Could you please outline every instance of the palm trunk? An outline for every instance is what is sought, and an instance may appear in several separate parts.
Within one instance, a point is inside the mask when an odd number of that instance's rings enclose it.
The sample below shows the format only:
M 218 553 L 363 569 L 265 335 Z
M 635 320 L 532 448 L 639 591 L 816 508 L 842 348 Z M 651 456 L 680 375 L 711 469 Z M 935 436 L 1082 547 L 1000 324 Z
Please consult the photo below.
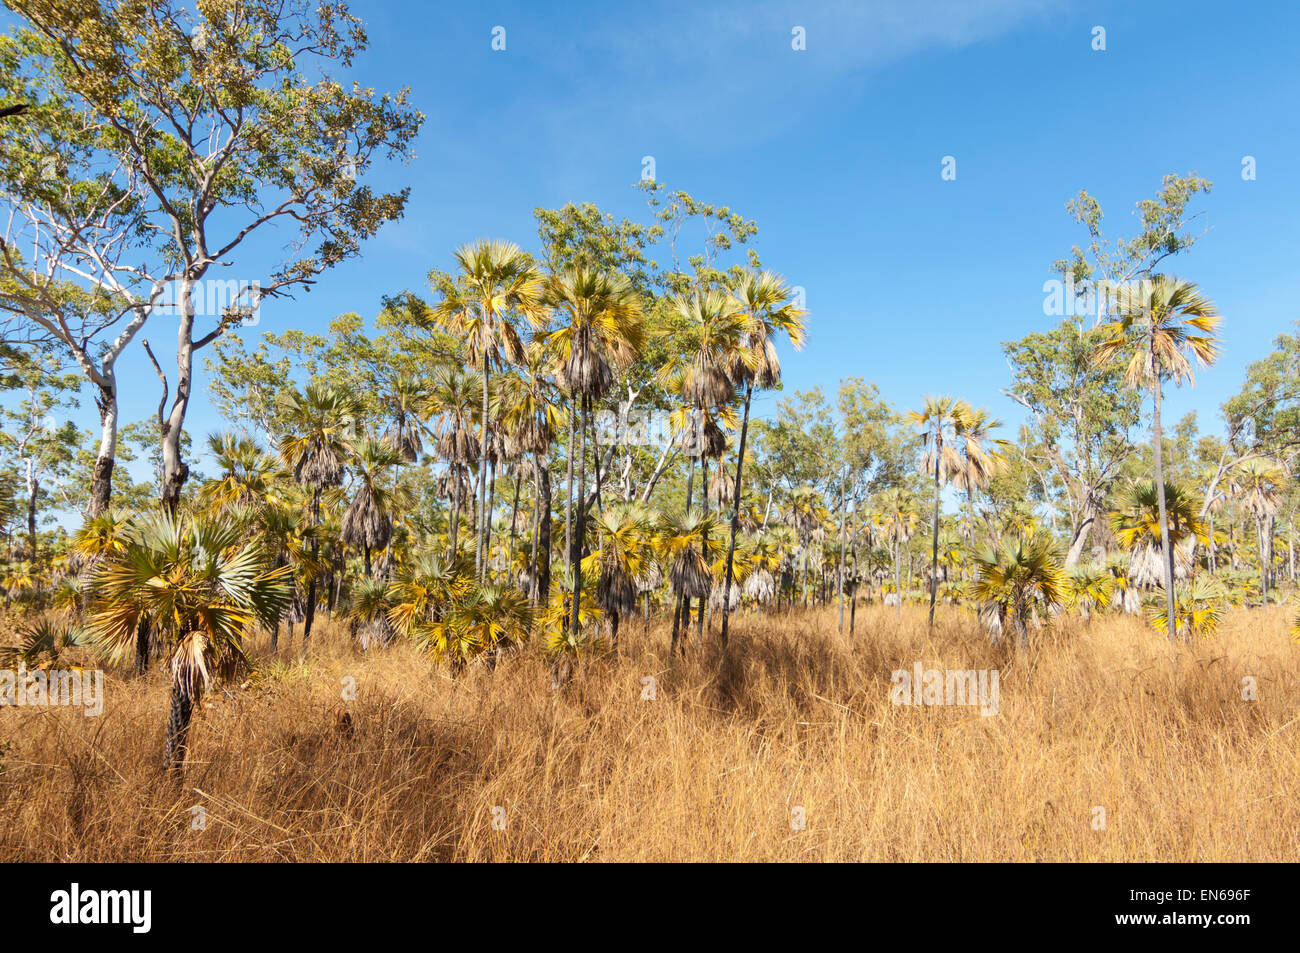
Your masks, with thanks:
M 317 583 L 314 571 L 308 585 L 307 601 L 304 612 L 304 620 L 303 641 L 304 645 L 310 635 L 314 619 L 317 599 Z M 321 490 L 318 485 L 313 492 L 312 515 L 312 528 L 318 527 L 320 520 L 320 500 Z M 313 533 L 312 542 L 313 565 L 317 563 L 319 556 L 319 539 Z
M 839 603 L 838 622 L 838 631 L 843 632 L 845 603 L 844 596 L 844 582 L 843 575 L 845 551 L 845 530 L 846 520 L 845 516 L 847 481 L 847 465 L 842 473 L 841 496 L 841 509 L 839 543 L 839 550 L 837 564 L 836 584 Z
M 514 578 L 513 563 L 517 532 L 517 519 L 521 479 L 521 466 L 516 462 L 515 467 L 515 477 L 513 503 L 511 512 L 510 533 L 507 567 L 507 582 L 513 585 L 517 584 L 517 578 Z
M 578 411 L 575 397 L 570 409 L 569 434 L 567 449 L 565 504 L 565 563 L 566 571 L 571 570 L 572 548 L 572 534 L 571 527 L 574 480 L 574 454 Z
M 166 732 L 164 750 L 164 766 L 174 774 L 179 775 L 187 755 L 188 733 L 193 713 L 193 701 L 187 697 L 179 684 L 173 681 L 170 711 Z
M 575 639 L 579 636 L 580 601 L 581 587 L 581 562 L 585 528 L 585 434 L 588 408 L 587 404 L 588 398 L 584 395 L 579 398 L 581 410 L 581 417 L 578 428 L 578 460 L 577 505 L 575 515 L 575 531 L 570 557 L 573 582 L 573 601 L 571 611 L 571 630 Z
M 490 372 L 486 346 L 482 350 L 481 364 L 482 384 L 478 498 L 476 544 L 476 570 L 478 581 L 483 582 L 485 575 L 485 544 L 486 502 L 488 455 L 489 377 Z
M 536 582 L 538 603 L 545 605 L 549 599 L 551 568 L 551 542 L 552 524 L 550 479 L 545 460 L 539 452 L 537 456 L 540 523 L 538 546 L 539 556 Z
M 1157 377 L 1153 390 L 1153 419 L 1154 461 L 1162 551 L 1164 566 L 1168 635 L 1171 641 L 1175 641 L 1177 636 L 1176 623 L 1176 607 L 1174 589 L 1174 556 L 1170 542 L 1167 515 L 1162 453 L 1161 405 L 1161 381 Z
M 457 548 L 461 498 L 460 476 L 457 464 L 451 464 L 450 469 L 452 484 L 452 508 L 450 516 L 449 533 L 449 562 L 454 561 Z
M 735 484 L 729 534 L 729 540 L 724 579 L 724 596 L 720 637 L 721 643 L 724 648 L 728 645 L 730 591 L 733 584 L 733 565 L 736 542 L 739 525 L 739 509 L 741 501 L 743 464 L 747 438 L 747 431 L 752 395 L 752 382 L 747 382 L 736 464 Z
M 902 590 L 901 551 L 901 542 L 895 542 L 895 564 L 897 607 L 897 616 L 901 622 Z
M 937 592 L 937 565 L 939 522 L 940 492 L 940 461 L 942 454 L 942 438 L 936 434 L 934 484 L 934 498 L 932 540 L 932 564 L 930 584 L 929 627 L 933 627 L 935 607 Z

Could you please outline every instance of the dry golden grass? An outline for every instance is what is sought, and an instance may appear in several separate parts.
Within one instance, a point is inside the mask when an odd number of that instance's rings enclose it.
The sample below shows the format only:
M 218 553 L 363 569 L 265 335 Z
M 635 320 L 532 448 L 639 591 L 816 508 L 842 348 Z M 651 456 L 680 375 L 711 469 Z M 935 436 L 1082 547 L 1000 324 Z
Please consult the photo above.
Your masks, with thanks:
M 1290 643 L 1283 610 L 1235 611 L 1215 637 L 1177 650 L 1135 619 L 1072 620 L 1020 653 L 991 646 L 966 615 L 950 609 L 928 639 L 923 612 L 863 607 L 855 639 L 837 633 L 833 609 L 786 617 L 739 617 L 731 664 L 708 648 L 675 665 L 666 660 L 666 626 L 627 625 L 622 656 L 585 660 L 562 691 L 553 692 L 547 662 L 528 650 L 453 680 L 406 644 L 364 655 L 328 625 L 298 664 L 298 645 L 280 651 L 281 665 L 247 689 L 218 693 L 197 717 L 184 784 L 172 783 L 159 766 L 168 690 L 160 666 L 143 680 L 110 673 L 104 716 L 90 719 L 73 709 L 0 708 L 0 738 L 12 743 L 0 764 L 0 858 L 12 860 L 954 860 L 1294 860 L 1300 853 L 1300 723 L 1300 649 Z M 890 674 L 919 660 L 928 668 L 1000 669 L 1000 714 L 983 718 L 975 708 L 892 706 Z M 1242 700 L 1242 677 L 1258 679 L 1258 701 Z M 657 698 L 643 701 L 642 678 L 657 678 Z M 341 699 L 342 678 L 356 678 L 356 700 Z M 192 808 L 206 809 L 206 830 L 192 829 Z M 1093 830 L 1093 807 L 1106 809 L 1106 830 Z M 806 813 L 806 830 L 791 830 L 794 808 Z M 505 830 L 491 829 L 496 806 L 504 807 Z

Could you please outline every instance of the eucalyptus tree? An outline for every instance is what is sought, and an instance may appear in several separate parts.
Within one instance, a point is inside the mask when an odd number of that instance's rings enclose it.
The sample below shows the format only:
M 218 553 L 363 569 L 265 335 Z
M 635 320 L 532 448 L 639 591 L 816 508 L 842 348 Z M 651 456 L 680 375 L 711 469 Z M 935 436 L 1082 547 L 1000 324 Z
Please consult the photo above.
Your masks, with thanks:
M 44 281 L 70 280 L 111 293 L 120 312 L 131 312 L 121 334 L 130 334 L 158 310 L 174 314 L 178 323 L 175 385 L 160 437 L 164 474 L 161 502 L 174 512 L 189 474 L 180 439 L 193 392 L 193 355 L 257 313 L 265 300 L 306 288 L 324 271 L 359 254 L 362 242 L 403 212 L 408 192 L 377 193 L 359 182 L 376 157 L 405 158 L 424 118 L 408 104 L 407 91 L 381 95 L 333 74 L 336 65 L 350 67 L 367 45 L 363 24 L 336 0 L 319 5 L 271 0 L 194 6 L 173 0 L 128 4 L 97 0 L 74 4 L 12 0 L 18 27 L 4 41 L 0 86 L 35 107 L 0 127 L 0 168 L 25 170 L 3 190 L 24 233 L 44 235 L 36 266 Z M 265 247 L 251 254 L 250 236 L 278 231 L 286 255 L 264 267 Z M 215 281 L 212 269 L 238 265 L 239 281 Z M 49 158 L 58 165 L 54 175 L 31 174 Z
M 933 478 L 934 495 L 933 499 L 932 554 L 930 585 L 929 626 L 933 626 L 937 589 L 940 496 L 942 485 L 964 469 L 964 462 L 958 448 L 961 430 L 972 418 L 972 409 L 966 401 L 946 396 L 938 397 L 926 397 L 922 411 L 909 411 L 909 417 L 921 433 L 925 450 L 921 463 L 921 472 Z
M 754 388 L 771 389 L 780 383 L 780 364 L 773 338 L 785 333 L 795 349 L 800 349 L 804 341 L 806 312 L 796 304 L 793 292 L 781 277 L 771 272 L 750 273 L 728 287 L 744 323 L 741 341 L 742 345 L 731 368 L 733 379 L 744 384 L 743 410 L 736 459 L 734 490 L 730 518 L 729 540 L 724 573 L 721 631 L 720 638 L 724 648 L 728 642 L 733 563 L 740 516 L 743 471 L 748 434 L 749 417 Z
M 1220 349 L 1215 334 L 1222 318 L 1212 302 L 1192 283 L 1165 275 L 1158 275 L 1136 287 L 1128 287 L 1122 297 L 1119 317 L 1101 328 L 1103 339 L 1097 346 L 1094 358 L 1099 365 L 1113 362 L 1125 364 L 1125 379 L 1133 386 L 1148 389 L 1153 401 L 1152 446 L 1154 457 L 1154 481 L 1158 496 L 1162 542 L 1166 562 L 1165 585 L 1167 608 L 1167 630 L 1172 640 L 1177 632 L 1174 584 L 1174 554 L 1168 538 L 1162 444 L 1161 409 L 1163 385 L 1166 379 L 1176 382 L 1193 381 L 1193 360 L 1205 367 L 1214 363 Z
M 487 471 L 489 464 L 489 429 L 490 379 L 492 368 L 521 362 L 524 346 L 514 322 L 520 317 L 540 325 L 545 313 L 541 299 L 543 281 L 531 258 L 514 243 L 496 240 L 480 240 L 460 247 L 455 254 L 459 274 L 453 279 L 435 272 L 429 277 L 442 298 L 434 307 L 434 315 L 444 329 L 464 343 L 469 363 L 478 369 L 481 386 L 476 524 L 476 571 L 481 582 L 486 574 L 486 546 L 490 524 L 487 512 Z

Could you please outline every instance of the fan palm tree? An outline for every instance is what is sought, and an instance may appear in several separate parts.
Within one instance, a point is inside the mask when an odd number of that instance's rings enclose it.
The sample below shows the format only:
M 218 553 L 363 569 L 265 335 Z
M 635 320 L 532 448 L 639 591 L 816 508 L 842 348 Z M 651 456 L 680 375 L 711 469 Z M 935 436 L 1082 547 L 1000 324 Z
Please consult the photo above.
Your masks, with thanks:
M 382 476 L 384 470 L 397 464 L 400 456 L 389 441 L 378 441 L 366 438 L 357 442 L 353 450 L 352 459 L 357 475 L 357 489 L 343 516 L 340 537 L 342 543 L 363 550 L 365 575 L 371 578 L 371 553 L 388 547 L 393 531 L 393 504 L 396 491 L 383 485 Z
M 1162 547 L 1165 557 L 1166 630 L 1172 640 L 1176 637 L 1174 573 L 1174 551 L 1168 540 L 1162 446 L 1161 404 L 1164 380 L 1193 382 L 1193 361 L 1208 367 L 1217 359 L 1219 347 L 1215 334 L 1222 318 L 1212 302 L 1192 283 L 1165 275 L 1156 275 L 1135 289 L 1129 287 L 1121 297 L 1118 319 L 1101 326 L 1102 340 L 1093 354 L 1097 364 L 1126 360 L 1125 378 L 1132 387 L 1149 389 L 1153 402 L 1152 444 L 1154 457 L 1154 484 L 1157 489 Z
M 650 543 L 652 523 L 650 514 L 643 506 L 634 503 L 608 507 L 593 517 L 591 526 L 596 547 L 584 562 L 583 571 L 596 575 L 595 601 L 603 611 L 610 624 L 611 647 L 617 650 L 620 619 L 636 610 L 636 582 L 646 571 L 653 556 Z
M 987 408 L 972 408 L 967 418 L 958 422 L 956 434 L 963 465 L 953 474 L 952 483 L 967 494 L 970 516 L 967 527 L 969 545 L 974 548 L 974 531 L 975 493 L 988 488 L 994 476 L 1005 471 L 1008 465 L 1006 451 L 1010 444 L 1009 440 L 992 438 L 991 432 L 1003 426 L 1003 421 L 994 417 Z
M 898 615 L 901 620 L 902 592 L 901 552 L 904 546 L 915 534 L 920 522 L 920 516 L 914 496 L 903 487 L 891 487 L 877 497 L 878 514 L 877 520 L 883 538 L 889 541 L 893 552 L 894 562 L 896 594 L 898 599 Z
M 1272 561 L 1272 543 L 1271 522 L 1280 505 L 1286 478 L 1286 471 L 1278 462 L 1265 458 L 1253 457 L 1242 460 L 1235 466 L 1229 490 L 1240 502 L 1246 511 L 1256 520 L 1261 577 L 1261 595 L 1267 597 L 1270 582 L 1269 573 Z
M 1227 606 L 1227 589 L 1221 581 L 1208 574 L 1199 574 L 1188 584 L 1179 584 L 1177 628 L 1172 638 L 1182 636 L 1187 642 L 1198 636 L 1211 635 L 1218 629 Z M 1145 607 L 1149 621 L 1159 630 L 1168 634 L 1166 608 L 1163 593 L 1157 590 L 1159 597 L 1149 601 Z
M 451 504 L 448 531 L 449 540 L 448 559 L 454 559 L 457 554 L 461 504 L 467 481 L 464 474 L 478 463 L 480 447 L 471 434 L 475 395 L 479 389 L 478 375 L 465 373 L 455 368 L 442 368 L 435 373 L 430 398 L 430 407 L 436 418 L 434 433 L 436 454 L 447 464 Z
M 792 291 L 781 276 L 766 270 L 760 273 L 748 272 L 732 284 L 729 290 L 736 303 L 743 325 L 741 335 L 742 349 L 732 367 L 733 377 L 744 386 L 743 410 L 736 459 L 736 469 L 723 588 L 727 598 L 723 599 L 720 640 L 725 648 L 728 643 L 731 587 L 734 573 L 733 566 L 741 507 L 743 470 L 752 395 L 755 388 L 771 389 L 780 382 L 780 364 L 773 338 L 784 332 L 796 350 L 803 347 L 805 332 L 804 318 L 807 313 L 794 304 Z
M 974 597 L 984 602 L 995 615 L 999 631 L 1004 629 L 1008 617 L 1012 620 L 1021 644 L 1027 641 L 1030 614 L 1039 611 L 1048 614 L 1053 608 L 1066 605 L 1070 595 L 1069 584 L 1050 537 L 1036 533 L 1028 537 L 1005 541 L 998 547 L 986 547 L 976 555 L 977 578 L 972 590 Z
M 711 567 L 703 552 L 709 533 L 716 529 L 716 519 L 698 512 L 678 514 L 667 514 L 661 517 L 657 530 L 659 556 L 668 568 L 667 575 L 672 592 L 687 606 L 691 598 L 705 599 L 711 591 L 713 583 Z M 682 611 L 675 612 L 669 653 L 676 653 L 685 643 L 678 640 L 681 633 Z
M 545 604 L 549 598 L 551 546 L 551 488 L 546 456 L 561 420 L 560 408 L 555 399 L 556 390 L 547 374 L 547 353 L 543 341 L 533 341 L 526 345 L 519 373 L 506 379 L 498 389 L 494 414 L 504 433 L 507 452 L 511 457 L 531 459 L 535 489 L 534 522 L 528 572 L 530 594 L 536 603 Z M 515 528 L 512 516 L 511 547 L 513 551 Z
M 1191 550 L 1196 540 L 1208 541 L 1205 524 L 1200 520 L 1195 501 L 1182 488 L 1172 484 L 1165 485 L 1162 495 L 1150 481 L 1135 481 L 1119 494 L 1117 509 L 1111 513 L 1111 526 L 1119 544 L 1130 552 L 1129 575 L 1135 585 L 1144 588 L 1159 582 L 1170 564 L 1174 564 L 1175 579 L 1188 576 L 1191 569 Z M 1165 501 L 1163 520 L 1159 503 L 1161 496 Z M 1172 549 L 1172 556 L 1167 556 L 1168 549 Z
M 399 462 L 412 463 L 418 461 L 423 449 L 422 433 L 429 410 L 429 394 L 426 384 L 409 373 L 399 373 L 393 380 L 386 396 L 390 425 L 384 436 L 398 456 Z
M 343 480 L 345 462 L 356 423 L 357 407 L 354 397 L 326 384 L 311 383 L 302 391 L 292 390 L 284 397 L 283 417 L 289 432 L 280 440 L 280 456 L 296 483 L 311 490 L 311 528 L 319 527 L 321 520 L 321 497 L 324 490 L 339 486 Z M 311 635 L 317 601 L 317 582 L 314 574 L 309 580 L 304 622 L 304 641 Z M 319 537 L 312 537 L 312 559 L 319 559 Z
M 909 411 L 909 417 L 921 433 L 925 451 L 920 472 L 933 477 L 934 494 L 932 558 L 930 589 L 929 626 L 933 626 L 937 589 L 938 543 L 940 494 L 943 483 L 957 474 L 965 472 L 965 463 L 959 451 L 962 430 L 973 420 L 973 410 L 965 400 L 944 397 L 926 397 L 922 411 Z
M 1114 597 L 1115 587 L 1115 576 L 1104 566 L 1075 565 L 1066 571 L 1070 590 L 1070 602 L 1086 618 L 1105 612 L 1110 606 Z
M 487 543 L 486 481 L 489 435 L 489 385 L 492 366 L 517 363 L 523 358 L 523 345 L 513 320 L 519 315 L 539 326 L 545 313 L 541 298 L 543 282 L 530 256 L 513 243 L 496 240 L 480 240 L 460 247 L 455 254 L 459 272 L 456 281 L 434 275 L 443 298 L 434 309 L 434 318 L 446 331 L 464 342 L 469 363 L 477 368 L 481 378 L 476 556 L 476 571 L 481 582 L 486 576 L 485 550 Z
M 264 503 L 271 494 L 275 467 L 275 459 L 262 450 L 251 437 L 226 431 L 209 435 L 207 439 L 208 448 L 220 472 L 218 477 L 205 481 L 199 489 L 199 498 L 202 503 L 216 511 L 239 504 Z
M 344 616 L 350 621 L 353 633 L 358 639 L 361 649 L 365 651 L 374 646 L 388 647 L 394 633 L 393 627 L 388 615 L 391 604 L 388 583 L 382 579 L 368 578 L 360 581 L 351 587 Z
M 558 383 L 571 398 L 572 416 L 577 419 L 578 448 L 570 448 L 578 464 L 577 506 L 570 564 L 579 567 L 585 538 L 586 488 L 586 459 L 585 435 L 593 401 L 605 395 L 614 382 L 614 370 L 631 364 L 644 344 L 641 301 L 633 284 L 622 273 L 577 269 L 549 275 L 544 294 L 547 303 L 560 313 L 565 323 L 545 338 L 554 363 Z M 576 638 L 580 619 L 582 573 L 574 572 L 575 591 L 571 607 L 571 623 Z
M 169 769 L 178 770 L 185 757 L 189 727 L 195 707 L 212 681 L 233 675 L 245 663 L 241 640 L 251 624 L 274 625 L 293 593 L 289 567 L 271 569 L 259 542 L 247 540 L 244 528 L 232 521 L 205 516 L 175 516 L 165 513 L 140 520 L 130 533 L 125 551 L 111 557 L 94 577 L 89 632 L 110 658 L 120 658 L 135 646 L 138 629 L 145 620 L 173 651 L 171 706 L 164 749 L 164 763 Z

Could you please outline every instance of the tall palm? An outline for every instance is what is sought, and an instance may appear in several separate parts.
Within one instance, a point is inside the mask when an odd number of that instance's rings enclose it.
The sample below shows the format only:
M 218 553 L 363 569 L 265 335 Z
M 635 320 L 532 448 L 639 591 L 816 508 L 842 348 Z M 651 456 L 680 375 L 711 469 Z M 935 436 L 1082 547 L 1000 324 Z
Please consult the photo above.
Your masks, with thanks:
M 730 291 L 743 322 L 741 342 L 743 347 L 733 367 L 733 374 L 744 386 L 743 412 L 736 458 L 736 472 L 723 586 L 724 592 L 720 638 L 724 648 L 728 641 L 733 565 L 741 509 L 743 469 L 752 396 L 755 387 L 766 389 L 774 388 L 780 381 L 780 365 L 773 338 L 784 332 L 795 349 L 803 347 L 805 331 L 804 320 L 806 312 L 795 305 L 792 291 L 781 276 L 765 271 L 760 273 L 749 272 L 732 284 Z
M 719 288 L 686 296 L 673 296 L 668 302 L 679 346 L 660 370 L 660 378 L 675 385 L 692 424 L 685 431 L 684 447 L 692 474 L 688 477 L 687 508 L 692 494 L 694 459 L 699 458 L 701 474 L 700 513 L 708 513 L 708 459 L 720 458 L 726 448 L 726 437 L 717 424 L 729 410 L 748 355 L 743 348 L 742 335 L 746 327 L 739 301 Z M 701 598 L 696 628 L 702 633 L 705 607 Z M 706 557 L 710 540 L 707 534 L 702 540 L 701 556 Z
M 987 408 L 972 408 L 966 419 L 959 421 L 956 432 L 963 464 L 953 475 L 953 485 L 966 492 L 970 514 L 967 528 L 969 545 L 974 547 L 974 526 L 975 492 L 988 488 L 994 476 L 1004 471 L 1008 464 L 1005 451 L 1010 441 L 992 438 L 992 432 L 1002 426 L 1003 422 L 993 416 Z
M 1286 470 L 1276 461 L 1258 457 L 1243 460 L 1235 466 L 1230 488 L 1248 513 L 1256 520 L 1261 573 L 1261 594 L 1267 598 L 1270 583 L 1269 572 L 1272 561 L 1272 543 L 1271 522 L 1280 505 L 1286 477 Z
M 1131 386 L 1149 389 L 1153 402 L 1152 442 L 1154 457 L 1154 482 L 1157 489 L 1165 565 L 1166 627 L 1172 641 L 1177 633 L 1174 582 L 1173 550 L 1168 541 L 1162 446 L 1161 410 L 1163 382 L 1168 379 L 1178 384 L 1193 380 L 1193 360 L 1203 366 L 1213 365 L 1220 349 L 1215 334 L 1222 319 L 1213 303 L 1191 282 L 1164 275 L 1157 275 L 1122 295 L 1118 319 L 1101 326 L 1102 340 L 1093 355 L 1098 364 L 1126 359 L 1125 378 Z
M 555 389 L 546 372 L 546 353 L 543 341 L 534 341 L 526 345 L 520 373 L 511 377 L 497 390 L 498 405 L 494 412 L 504 432 L 507 451 L 512 455 L 531 459 L 535 486 L 534 522 L 529 570 L 530 594 L 535 602 L 543 605 L 549 600 L 551 544 L 551 491 L 546 456 L 560 421 L 560 408 L 554 399 Z M 512 547 L 514 533 L 512 520 Z
M 565 324 L 544 338 L 553 358 L 558 383 L 569 396 L 578 421 L 576 457 L 578 465 L 576 525 L 569 562 L 574 568 L 574 593 L 571 602 L 571 625 L 576 639 L 580 622 L 582 574 L 579 570 L 585 536 L 586 484 L 585 435 L 593 401 L 605 395 L 614 383 L 615 369 L 629 366 L 643 347 L 642 305 L 635 287 L 623 274 L 577 269 L 549 275 L 545 289 L 545 301 L 561 315 Z
M 289 430 L 280 440 L 280 456 L 298 484 L 311 490 L 311 528 L 319 527 L 321 520 L 321 495 L 327 489 L 339 486 L 343 478 L 349 440 L 354 433 L 358 411 L 355 397 L 326 384 L 311 383 L 302 391 L 290 391 L 284 398 L 283 418 Z M 317 576 L 312 575 L 309 582 L 304 622 L 304 641 L 311 635 L 317 601 Z M 312 536 L 312 561 L 319 560 L 319 536 Z
M 706 599 L 711 591 L 713 583 L 711 567 L 703 552 L 705 541 L 717 525 L 713 517 L 696 513 L 668 514 L 661 517 L 657 530 L 657 546 L 660 556 L 667 568 L 667 575 L 672 592 L 685 603 L 691 598 Z M 684 640 L 679 642 L 681 615 L 675 613 L 669 654 L 675 653 L 684 646 Z
M 902 487 L 891 487 L 877 497 L 878 519 L 881 535 L 890 542 L 894 558 L 894 568 L 898 615 L 901 620 L 902 604 L 902 582 L 901 559 L 902 549 L 915 534 L 921 520 L 917 508 L 917 502 L 911 493 Z
M 429 398 L 427 385 L 413 374 L 400 373 L 393 379 L 386 395 L 390 424 L 385 436 L 401 462 L 416 462 L 423 450 L 422 434 L 424 430 L 424 423 L 429 411 Z
M 390 442 L 362 439 L 356 443 L 351 461 L 356 474 L 356 490 L 343 516 L 339 538 L 343 544 L 363 550 L 365 574 L 367 578 L 372 577 L 371 552 L 388 547 L 393 531 L 393 505 L 396 492 L 383 484 L 383 471 L 395 465 L 399 459 L 399 455 Z
M 270 568 L 259 542 L 246 540 L 245 529 L 233 521 L 204 516 L 179 518 L 165 513 L 141 520 L 130 534 L 125 550 L 111 557 L 94 577 L 90 632 L 111 657 L 121 657 L 134 647 L 141 624 L 148 624 L 173 650 L 170 667 L 172 678 L 171 706 L 163 758 L 168 769 L 178 769 L 185 758 L 189 727 L 195 707 L 214 678 L 230 677 L 245 662 L 241 642 L 250 624 L 274 625 L 292 595 L 289 567 Z
M 430 408 L 436 419 L 434 430 L 435 452 L 448 466 L 448 486 L 450 490 L 451 506 L 448 523 L 449 550 L 447 559 L 454 559 L 457 553 L 460 510 L 467 480 L 463 475 L 480 460 L 480 448 L 472 433 L 475 396 L 479 389 L 478 374 L 463 372 L 456 368 L 442 368 L 435 373 L 430 398 Z
M 940 495 L 943 483 L 965 470 L 965 463 L 959 451 L 960 432 L 973 418 L 973 410 L 966 401 L 946 396 L 938 397 L 926 397 L 922 411 L 909 411 L 909 417 L 921 432 L 925 451 L 920 471 L 933 478 L 934 490 L 932 556 L 930 587 L 929 626 L 933 627 L 937 588 L 939 520 Z
M 481 378 L 476 558 L 476 571 L 481 582 L 485 577 L 488 522 L 486 509 L 489 429 L 489 383 L 492 366 L 521 361 L 524 347 L 514 323 L 517 315 L 539 324 L 545 315 L 541 302 L 542 280 L 530 257 L 511 241 L 481 240 L 460 247 L 455 254 L 459 272 L 455 281 L 444 279 L 439 282 L 442 299 L 434 310 L 434 318 L 444 329 L 464 342 L 469 362 L 478 368 Z

